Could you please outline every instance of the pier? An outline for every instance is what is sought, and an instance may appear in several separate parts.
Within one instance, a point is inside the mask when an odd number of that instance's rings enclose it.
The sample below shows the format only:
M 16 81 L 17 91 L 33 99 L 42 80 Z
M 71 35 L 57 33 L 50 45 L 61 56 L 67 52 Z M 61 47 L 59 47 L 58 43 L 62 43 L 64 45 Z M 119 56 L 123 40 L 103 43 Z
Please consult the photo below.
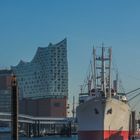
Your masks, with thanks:
M 46 117 L 36 117 L 27 115 L 19 114 L 18 117 L 19 128 L 19 132 L 23 132 L 26 136 L 31 137 L 31 136 L 38 137 L 44 134 L 47 135 L 64 135 L 68 132 L 63 131 L 63 132 L 61 131 L 65 129 L 66 128 L 70 128 L 70 133 L 74 134 L 76 134 L 77 124 L 73 118 L 67 118 L 69 117 L 64 118 L 60 118 Z M 1 111 L 0 116 L 0 122 L 6 122 L 10 124 L 11 122 L 11 114 L 9 113 L 3 113 Z M 70 135 L 72 134 L 68 134 Z

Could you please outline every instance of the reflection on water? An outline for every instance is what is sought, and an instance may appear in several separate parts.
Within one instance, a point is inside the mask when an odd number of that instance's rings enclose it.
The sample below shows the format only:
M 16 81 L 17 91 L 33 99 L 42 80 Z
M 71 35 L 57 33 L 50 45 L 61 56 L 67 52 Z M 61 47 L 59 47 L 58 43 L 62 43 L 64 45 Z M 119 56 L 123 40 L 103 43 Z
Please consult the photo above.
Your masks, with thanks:
M 19 140 L 77 140 L 77 136 L 67 137 L 53 136 L 47 136 L 49 137 L 44 137 L 34 138 L 20 137 Z M 10 134 L 1 134 L 0 132 L 0 140 L 11 140 Z

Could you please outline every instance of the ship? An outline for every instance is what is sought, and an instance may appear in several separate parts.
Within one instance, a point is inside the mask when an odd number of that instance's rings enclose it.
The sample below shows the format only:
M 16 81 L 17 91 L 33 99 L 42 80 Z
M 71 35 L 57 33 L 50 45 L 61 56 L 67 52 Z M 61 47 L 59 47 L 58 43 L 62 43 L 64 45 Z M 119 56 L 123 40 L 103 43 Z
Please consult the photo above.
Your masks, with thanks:
M 79 96 L 79 104 L 76 110 L 78 123 L 78 140 L 128 140 L 130 135 L 131 109 L 128 103 L 126 95 L 123 93 L 119 93 L 117 87 L 117 78 L 113 81 L 112 74 L 112 48 L 108 47 L 103 47 L 103 46 L 99 48 L 93 48 L 93 72 L 92 79 L 88 80 L 88 92 L 86 93 L 82 93 L 82 90 Z M 93 84 L 93 89 L 91 86 L 91 81 Z

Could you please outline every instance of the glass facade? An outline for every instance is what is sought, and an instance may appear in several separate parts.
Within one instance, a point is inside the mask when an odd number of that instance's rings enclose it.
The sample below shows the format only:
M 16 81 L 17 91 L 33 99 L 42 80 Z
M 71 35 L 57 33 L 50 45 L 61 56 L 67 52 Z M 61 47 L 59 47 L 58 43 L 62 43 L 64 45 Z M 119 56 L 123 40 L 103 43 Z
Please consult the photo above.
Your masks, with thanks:
M 19 96 L 21 99 L 24 98 L 63 98 L 68 96 L 68 70 L 67 51 L 67 43 L 66 39 L 65 39 L 60 42 L 56 44 L 49 43 L 48 47 L 39 47 L 34 57 L 31 62 L 27 62 L 21 61 L 20 62 L 17 66 L 12 66 L 11 68 L 17 77 L 19 92 Z

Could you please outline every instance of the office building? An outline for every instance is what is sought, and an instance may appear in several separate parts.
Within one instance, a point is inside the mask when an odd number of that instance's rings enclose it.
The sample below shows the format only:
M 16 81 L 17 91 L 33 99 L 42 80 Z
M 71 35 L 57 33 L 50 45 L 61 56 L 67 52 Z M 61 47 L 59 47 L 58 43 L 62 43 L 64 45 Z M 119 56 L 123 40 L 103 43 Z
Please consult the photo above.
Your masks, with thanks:
M 7 69 L 4 69 L 0 70 L 0 112 L 10 112 L 11 110 L 11 83 L 12 71 Z

